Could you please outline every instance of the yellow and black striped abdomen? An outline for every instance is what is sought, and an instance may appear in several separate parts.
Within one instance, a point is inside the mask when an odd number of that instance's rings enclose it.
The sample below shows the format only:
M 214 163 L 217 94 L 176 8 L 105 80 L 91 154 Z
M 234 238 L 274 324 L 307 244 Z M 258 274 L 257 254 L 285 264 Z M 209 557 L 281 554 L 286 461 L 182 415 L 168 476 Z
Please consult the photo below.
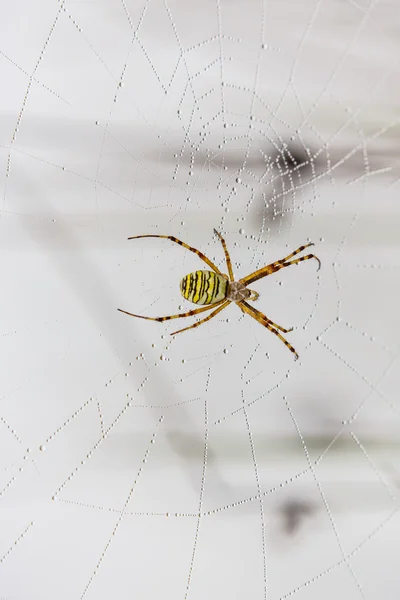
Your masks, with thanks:
M 182 279 L 180 285 L 182 296 L 187 300 L 199 305 L 213 304 L 225 299 L 228 291 L 228 281 L 222 276 L 212 271 L 200 270 L 189 274 Z

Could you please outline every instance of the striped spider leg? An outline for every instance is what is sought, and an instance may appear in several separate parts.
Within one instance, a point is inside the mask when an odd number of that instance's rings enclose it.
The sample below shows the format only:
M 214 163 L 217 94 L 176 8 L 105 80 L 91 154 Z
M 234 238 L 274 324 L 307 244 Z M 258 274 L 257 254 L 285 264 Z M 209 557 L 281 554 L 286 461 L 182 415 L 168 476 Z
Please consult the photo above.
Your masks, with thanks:
M 275 323 L 248 303 L 246 300 L 255 301 L 259 296 L 258 292 L 248 289 L 248 285 L 281 269 L 313 258 L 317 260 L 319 269 L 321 265 L 319 258 L 312 253 L 292 260 L 295 256 L 313 244 L 309 243 L 300 247 L 284 258 L 259 269 L 236 282 L 234 278 L 231 259 L 225 240 L 214 228 L 214 232 L 220 240 L 224 251 L 229 276 L 221 272 L 215 264 L 204 254 L 173 236 L 155 235 L 147 235 L 135 236 L 127 239 L 135 239 L 149 237 L 168 239 L 182 246 L 195 254 L 213 270 L 198 270 L 183 277 L 180 283 L 181 294 L 187 300 L 202 307 L 187 312 L 163 317 L 149 317 L 138 315 L 119 309 L 118 310 L 130 316 L 161 322 L 172 319 L 193 316 L 212 309 L 210 314 L 191 325 L 172 333 L 172 335 L 195 328 L 208 321 L 218 314 L 232 302 L 236 303 L 242 312 L 249 315 L 279 338 L 298 359 L 298 354 L 291 344 L 280 333 L 289 333 L 293 328 L 286 329 Z
M 194 327 L 196 327 L 212 318 L 227 306 L 231 302 L 225 301 L 225 297 L 220 300 L 215 301 L 200 308 L 188 311 L 183 313 L 162 317 L 155 317 L 155 318 L 138 315 L 121 309 L 116 309 L 119 311 L 130 316 L 160 322 L 177 318 L 183 318 L 195 315 L 212 309 L 218 306 L 218 309 L 205 318 L 184 329 L 171 333 L 173 335 Z M 198 250 L 173 236 L 155 235 L 150 234 L 130 237 L 129 236 L 128 240 L 148 237 L 168 239 L 189 250 L 194 253 L 209 266 L 219 279 L 218 276 L 228 279 L 208 257 Z M 224 249 L 228 270 L 233 282 L 233 275 L 231 262 L 225 241 L 215 229 L 214 231 L 220 239 Z M 195 274 L 190 274 L 180 282 L 188 280 L 189 276 Z M 212 273 L 210 272 L 199 271 L 195 273 Z M 222 306 L 218 305 L 225 304 Z
M 291 344 L 280 334 L 278 330 L 287 333 L 293 330 L 294 328 L 286 329 L 278 325 L 269 319 L 262 313 L 244 301 L 237 303 L 243 312 L 248 314 L 274 334 L 294 353 L 296 359 L 298 359 L 299 355 Z
M 247 286 L 248 285 L 266 276 L 276 272 L 281 269 L 291 265 L 300 263 L 300 262 L 314 258 L 318 261 L 318 270 L 320 269 L 321 263 L 318 257 L 313 254 L 309 254 L 292 261 L 289 260 L 305 249 L 315 244 L 309 242 L 308 244 L 301 246 L 296 250 L 284 258 L 280 260 L 270 264 L 248 275 L 240 280 L 240 282 Z

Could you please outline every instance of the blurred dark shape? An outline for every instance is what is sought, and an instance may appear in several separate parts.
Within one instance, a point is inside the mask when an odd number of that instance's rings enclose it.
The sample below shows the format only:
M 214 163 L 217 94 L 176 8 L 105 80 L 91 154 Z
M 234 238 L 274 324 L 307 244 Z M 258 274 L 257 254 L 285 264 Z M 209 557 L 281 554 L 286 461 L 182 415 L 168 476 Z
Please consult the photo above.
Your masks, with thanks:
M 173 177 L 182 176 L 178 166 L 184 167 L 184 178 L 190 171 L 217 172 L 224 174 L 228 190 L 235 179 L 240 178 L 245 196 L 243 202 L 243 213 L 249 211 L 248 217 L 254 230 L 261 232 L 278 230 L 287 226 L 309 194 L 309 186 L 318 180 L 333 177 L 352 182 L 375 173 L 393 171 L 392 178 L 397 180 L 399 168 L 399 155 L 396 145 L 379 147 L 361 142 L 354 145 L 354 140 L 348 143 L 342 141 L 310 148 L 300 138 L 292 137 L 286 141 L 280 138 L 263 147 L 255 143 L 242 149 L 225 147 L 214 148 L 201 146 L 193 143 L 184 145 L 180 149 L 169 146 L 161 152 L 147 154 L 147 158 L 160 164 L 173 165 Z
M 297 172 L 301 177 L 305 176 L 309 176 L 313 169 L 313 159 L 311 153 L 304 148 L 294 147 L 285 144 L 281 150 L 277 151 L 275 155 L 272 159 L 283 176 L 288 176 Z
M 304 147 L 290 143 L 291 144 L 282 143 L 281 148 L 275 148 L 273 152 L 269 155 L 264 156 L 266 165 L 269 167 L 266 172 L 270 171 L 270 176 L 266 183 L 267 190 L 262 193 L 263 199 L 263 205 L 256 211 L 257 222 L 261 216 L 262 223 L 268 222 L 272 226 L 277 225 L 282 226 L 282 221 L 288 219 L 293 210 L 294 195 L 297 189 L 306 185 L 315 174 L 315 167 L 312 153 Z M 259 227 L 259 222 L 254 224 Z
M 155 161 L 170 164 L 175 166 L 174 178 L 177 172 L 176 165 L 185 166 L 189 172 L 206 169 L 229 174 L 233 177 L 240 177 L 248 191 L 246 198 L 250 195 L 254 202 L 250 217 L 255 228 L 262 231 L 282 226 L 282 222 L 288 220 L 301 201 L 301 191 L 316 175 L 316 164 L 321 163 L 319 158 L 299 141 L 285 141 L 281 139 L 272 143 L 267 149 L 253 146 L 242 150 L 237 148 L 211 149 L 193 145 L 188 145 L 179 151 L 169 147 L 167 151 L 148 156 Z
M 282 515 L 284 531 L 289 535 L 294 535 L 306 518 L 312 516 L 315 512 L 315 506 L 311 503 L 309 501 L 297 499 L 290 499 L 281 505 L 280 510 Z

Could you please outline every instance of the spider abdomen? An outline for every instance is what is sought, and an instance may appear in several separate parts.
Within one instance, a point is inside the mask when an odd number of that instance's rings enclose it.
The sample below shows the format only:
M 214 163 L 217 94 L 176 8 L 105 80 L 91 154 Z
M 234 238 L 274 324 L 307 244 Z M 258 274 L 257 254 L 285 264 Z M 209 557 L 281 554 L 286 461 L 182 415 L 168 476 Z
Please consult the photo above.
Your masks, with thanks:
M 204 305 L 217 303 L 223 300 L 227 297 L 228 289 L 228 282 L 226 278 L 214 272 L 205 270 L 198 270 L 187 275 L 180 281 L 180 288 L 182 296 L 187 300 L 196 304 Z

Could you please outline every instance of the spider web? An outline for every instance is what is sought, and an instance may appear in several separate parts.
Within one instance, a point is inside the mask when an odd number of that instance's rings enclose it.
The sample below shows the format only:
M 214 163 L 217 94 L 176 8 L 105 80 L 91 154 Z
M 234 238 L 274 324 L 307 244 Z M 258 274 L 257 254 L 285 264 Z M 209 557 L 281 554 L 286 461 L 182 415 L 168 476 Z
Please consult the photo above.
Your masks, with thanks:
M 9 21 L 1 25 L 2 112 L 0 116 L 2 289 L 0 440 L 1 456 L 0 598 L 11 600 L 22 598 L 240 598 L 265 599 L 395 598 L 399 583 L 396 558 L 399 551 L 399 332 L 399 213 L 398 6 L 386 1 L 221 2 L 57 2 L 44 1 L 7 6 Z M 156 317 L 190 309 L 178 293 L 181 276 L 204 266 L 196 256 L 165 239 L 126 240 L 145 233 L 173 235 L 200 249 L 225 272 L 223 250 L 213 233 L 214 227 L 225 236 L 237 279 L 284 256 L 311 239 L 323 266 L 318 273 L 313 260 L 281 271 L 252 285 L 261 295 L 255 306 L 283 327 L 295 327 L 286 337 L 299 353 L 299 362 L 276 337 L 231 304 L 210 323 L 173 338 L 168 334 L 189 319 L 160 324 L 126 317 L 117 308 Z

